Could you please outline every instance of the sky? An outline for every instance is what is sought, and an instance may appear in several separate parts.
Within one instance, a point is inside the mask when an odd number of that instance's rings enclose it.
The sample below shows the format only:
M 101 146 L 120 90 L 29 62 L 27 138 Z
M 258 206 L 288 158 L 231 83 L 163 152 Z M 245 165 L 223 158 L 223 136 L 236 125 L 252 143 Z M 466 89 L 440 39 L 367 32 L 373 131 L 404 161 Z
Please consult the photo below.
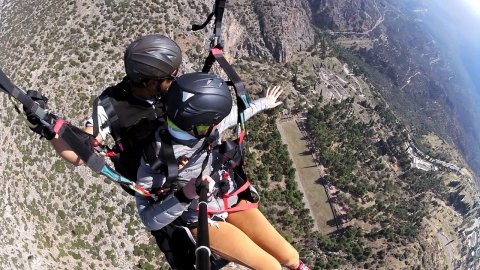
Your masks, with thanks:
M 461 59 L 475 86 L 478 94 L 480 90 L 480 31 L 478 28 L 480 25 L 480 0 L 460 0 L 456 6 L 457 1 L 440 1 L 442 2 L 446 2 L 445 5 L 452 11 L 452 21 L 458 23 L 458 36 L 460 49 Z
M 475 163 L 477 168 L 480 168 L 480 29 L 480 0 L 419 0 L 415 1 L 410 1 L 410 4 L 418 4 L 428 12 L 419 14 L 425 26 L 438 42 L 439 47 L 443 48 L 444 53 L 455 66 L 457 72 L 458 78 L 462 78 L 462 93 L 455 92 L 453 97 L 457 102 L 458 113 L 464 126 L 465 131 L 470 138 L 470 143 L 475 144 L 474 151 L 470 151 L 467 161 Z
M 464 121 L 465 129 L 470 135 L 473 142 L 477 142 L 472 158 L 479 164 L 480 162 L 480 153 L 479 149 L 480 141 L 480 29 L 480 0 L 425 0 L 424 3 L 427 7 L 428 11 L 425 15 L 426 23 L 440 40 L 448 49 L 449 56 L 457 63 L 459 72 L 461 72 L 461 77 L 466 78 L 468 89 L 464 89 L 464 96 L 459 99 L 465 107 L 460 107 L 459 111 Z
M 427 6 L 428 11 L 425 17 L 431 28 L 438 33 L 440 38 L 455 52 L 459 53 L 458 58 L 475 86 L 477 94 L 480 90 L 480 32 L 478 28 L 480 25 L 480 0 L 457 0 L 453 1 L 439 0 L 427 0 L 424 2 Z

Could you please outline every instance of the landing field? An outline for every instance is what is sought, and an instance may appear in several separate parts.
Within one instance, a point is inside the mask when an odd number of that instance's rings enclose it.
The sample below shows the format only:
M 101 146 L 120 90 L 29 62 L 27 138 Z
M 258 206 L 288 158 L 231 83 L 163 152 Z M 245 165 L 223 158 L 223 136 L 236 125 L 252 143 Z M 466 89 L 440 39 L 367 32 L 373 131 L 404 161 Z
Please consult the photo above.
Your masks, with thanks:
M 323 234 L 327 234 L 336 230 L 335 226 L 331 226 L 326 223 L 333 224 L 333 216 L 324 187 L 316 182 L 320 177 L 320 169 L 316 166 L 312 156 L 308 150 L 306 141 L 294 120 L 277 122 L 277 126 L 280 132 L 283 142 L 287 144 L 289 153 L 293 161 L 296 172 L 296 179 L 300 189 L 304 194 L 307 201 L 306 206 L 310 208 L 317 226 L 316 229 Z

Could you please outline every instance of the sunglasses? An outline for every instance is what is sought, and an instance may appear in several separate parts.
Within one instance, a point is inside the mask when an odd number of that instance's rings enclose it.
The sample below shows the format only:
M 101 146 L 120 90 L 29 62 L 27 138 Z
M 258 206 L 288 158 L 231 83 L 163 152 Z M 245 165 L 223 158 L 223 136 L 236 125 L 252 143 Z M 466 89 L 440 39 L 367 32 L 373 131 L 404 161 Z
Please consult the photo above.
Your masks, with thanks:
M 157 78 L 156 80 L 160 82 L 165 81 L 163 80 L 168 80 L 175 81 L 177 78 L 178 70 L 176 70 L 176 71 L 171 74 L 171 75 L 161 78 Z
M 206 133 L 209 129 L 212 126 L 208 125 L 199 125 L 195 127 L 198 133 Z

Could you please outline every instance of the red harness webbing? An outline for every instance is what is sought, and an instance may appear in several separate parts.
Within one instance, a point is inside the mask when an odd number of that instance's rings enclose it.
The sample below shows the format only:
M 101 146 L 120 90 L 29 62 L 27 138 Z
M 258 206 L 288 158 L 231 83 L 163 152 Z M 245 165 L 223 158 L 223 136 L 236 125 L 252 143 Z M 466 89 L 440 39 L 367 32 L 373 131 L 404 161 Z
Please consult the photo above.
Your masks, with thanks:
M 238 189 L 228 194 L 223 195 L 223 199 L 224 209 L 221 210 L 207 209 L 207 213 L 210 214 L 214 214 L 226 212 L 234 212 L 246 210 L 253 208 L 258 208 L 258 202 L 246 204 L 238 205 L 233 207 L 229 207 L 228 204 L 228 198 L 234 196 L 235 196 L 244 191 L 250 186 L 250 182 L 248 178 L 245 183 Z

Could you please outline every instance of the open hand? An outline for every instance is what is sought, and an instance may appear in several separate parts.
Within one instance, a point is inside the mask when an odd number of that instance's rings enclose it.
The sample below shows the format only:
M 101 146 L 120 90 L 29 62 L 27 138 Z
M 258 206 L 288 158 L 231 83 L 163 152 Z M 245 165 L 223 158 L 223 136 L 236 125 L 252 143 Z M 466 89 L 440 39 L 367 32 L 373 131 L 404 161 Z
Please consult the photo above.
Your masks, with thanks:
M 278 97 L 283 93 L 283 89 L 279 86 L 271 86 L 267 89 L 265 97 L 266 101 L 266 107 L 267 109 L 271 109 L 276 107 L 281 104 L 282 104 L 282 101 L 277 101 Z

